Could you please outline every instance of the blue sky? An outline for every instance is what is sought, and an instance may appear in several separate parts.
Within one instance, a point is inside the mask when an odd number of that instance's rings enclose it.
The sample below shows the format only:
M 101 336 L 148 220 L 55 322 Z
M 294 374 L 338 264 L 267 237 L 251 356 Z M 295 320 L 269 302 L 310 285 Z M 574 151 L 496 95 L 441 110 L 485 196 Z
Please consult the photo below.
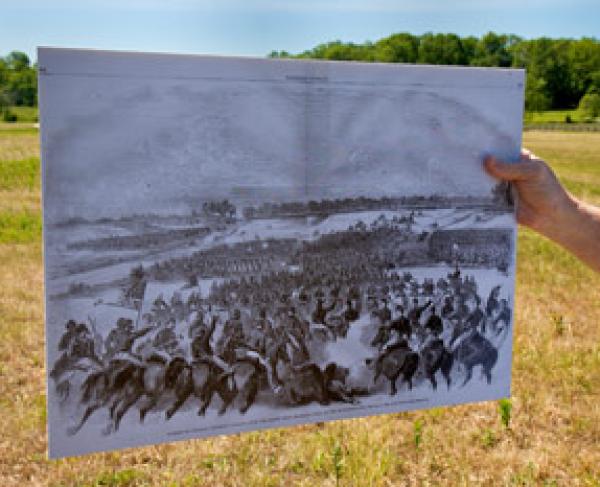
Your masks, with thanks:
M 488 31 L 517 34 L 527 38 L 543 36 L 556 37 L 600 36 L 600 0 L 301 0 L 50 0 L 4 0 L 0 5 L 0 56 L 12 50 L 23 50 L 35 59 L 35 47 L 39 45 L 191 53 L 264 56 L 273 49 L 299 52 L 320 43 L 338 39 L 345 41 L 360 42 L 379 39 L 392 33 L 404 31 L 419 34 L 429 31 L 479 36 Z

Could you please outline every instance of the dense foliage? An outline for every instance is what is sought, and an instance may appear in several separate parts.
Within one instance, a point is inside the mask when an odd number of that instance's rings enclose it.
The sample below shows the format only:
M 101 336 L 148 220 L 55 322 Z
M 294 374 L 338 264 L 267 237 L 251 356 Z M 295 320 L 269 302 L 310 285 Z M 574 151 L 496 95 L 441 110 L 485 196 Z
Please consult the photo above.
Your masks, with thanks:
M 29 58 L 25 53 L 14 51 L 4 57 L 0 57 L 0 112 L 4 113 L 6 108 L 10 106 L 35 106 L 37 103 L 37 79 L 36 66 L 32 65 Z
M 460 37 L 455 34 L 436 34 L 428 33 L 419 36 L 406 33 L 398 33 L 372 43 L 356 44 L 337 41 L 319 45 L 307 51 L 295 55 L 282 51 L 272 51 L 270 57 L 312 58 L 334 60 L 351 60 L 371 62 L 388 62 L 500 67 L 518 67 L 527 69 L 526 109 L 534 111 L 575 108 L 586 94 L 600 94 L 600 41 L 594 38 L 570 39 L 558 39 L 542 38 L 526 40 L 514 35 L 498 34 L 491 32 L 479 38 L 473 37 Z
M 497 34 L 490 32 L 480 38 L 472 37 L 461 37 L 455 34 L 432 34 L 415 35 L 408 33 L 398 33 L 374 42 L 359 44 L 336 41 L 318 45 L 312 49 L 294 55 L 284 51 L 272 51 L 271 57 L 311 58 L 333 60 L 351 60 L 371 62 L 387 62 L 496 67 L 519 67 L 527 69 L 526 106 L 527 111 L 537 111 L 575 108 L 579 106 L 586 117 L 598 117 L 598 105 L 600 98 L 600 41 L 594 38 L 562 39 L 541 38 L 526 40 L 514 35 Z M 14 51 L 0 58 L 0 115 L 11 116 L 7 107 L 37 105 L 37 66 L 32 64 L 26 53 Z

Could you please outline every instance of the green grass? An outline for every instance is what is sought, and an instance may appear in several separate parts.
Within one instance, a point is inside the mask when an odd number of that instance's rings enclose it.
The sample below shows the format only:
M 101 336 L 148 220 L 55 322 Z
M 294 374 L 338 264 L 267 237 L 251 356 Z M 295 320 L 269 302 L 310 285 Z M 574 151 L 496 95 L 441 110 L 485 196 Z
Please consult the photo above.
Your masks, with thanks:
M 0 136 L 24 135 L 31 134 L 39 134 L 39 127 L 35 123 L 27 122 L 19 122 L 9 123 L 0 121 Z
M 40 163 L 39 158 L 35 157 L 22 160 L 0 161 L 0 244 L 17 244 L 39 242 L 42 231 L 41 215 L 39 209 L 35 208 L 38 198 L 32 196 L 39 192 L 40 180 Z
M 580 122 L 585 122 L 584 118 L 578 110 L 573 109 L 571 110 L 554 110 L 538 112 L 526 112 L 524 116 L 524 121 L 527 123 L 565 123 L 568 115 L 573 123 Z
M 39 158 L 30 158 L 25 160 L 13 161 L 0 161 L 0 190 L 9 190 L 16 189 L 31 190 L 40 186 L 40 162 Z
M 17 116 L 17 122 L 28 122 L 32 123 L 38 121 L 38 107 L 18 106 L 12 106 L 8 108 L 9 112 Z
M 30 243 L 39 241 L 41 237 L 42 229 L 41 215 L 39 213 L 21 212 L 0 212 L 0 244 L 11 243 Z
M 563 184 L 576 196 L 584 199 L 592 203 L 600 204 L 600 150 L 600 133 L 576 133 L 532 131 L 525 133 L 523 145 L 540 157 L 550 162 Z

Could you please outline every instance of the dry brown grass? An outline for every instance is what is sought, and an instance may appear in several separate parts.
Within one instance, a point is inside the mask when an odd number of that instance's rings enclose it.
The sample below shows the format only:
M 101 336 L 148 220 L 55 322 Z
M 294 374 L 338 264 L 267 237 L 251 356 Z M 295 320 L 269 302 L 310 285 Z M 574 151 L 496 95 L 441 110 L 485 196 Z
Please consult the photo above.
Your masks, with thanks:
M 0 190 L 0 211 L 7 212 L 39 212 L 41 200 L 41 196 L 39 190 L 35 191 L 30 191 L 19 189 L 12 189 L 10 190 Z
M 528 231 L 520 231 L 513 375 L 513 412 L 509 430 L 501 424 L 496 403 L 486 403 L 275 430 L 164 445 L 56 461 L 46 460 L 42 303 L 42 274 L 40 244 L 0 244 L 0 432 L 0 485 L 205 485 L 210 486 L 335 485 L 334 462 L 337 445 L 340 485 L 528 485 L 600 486 L 600 278 L 559 248 Z M 550 160 L 561 176 L 581 195 L 600 195 L 600 134 L 529 133 L 525 135 L 524 145 Z M 31 143 L 30 139 L 21 138 L 5 145 L 30 157 L 32 148 L 18 145 Z M 414 424 L 417 419 L 424 421 L 423 438 L 418 451 L 414 443 Z M 8 211 L 14 196 L 0 192 L 0 212 Z M 35 190 L 23 190 L 29 205 L 39 205 Z M 5 156 L 0 147 L 0 160 L 14 158 Z
M 21 160 L 33 157 L 39 157 L 39 136 L 35 133 L 21 133 L 17 132 L 13 133 L 6 133 L 0 129 L 0 160 Z

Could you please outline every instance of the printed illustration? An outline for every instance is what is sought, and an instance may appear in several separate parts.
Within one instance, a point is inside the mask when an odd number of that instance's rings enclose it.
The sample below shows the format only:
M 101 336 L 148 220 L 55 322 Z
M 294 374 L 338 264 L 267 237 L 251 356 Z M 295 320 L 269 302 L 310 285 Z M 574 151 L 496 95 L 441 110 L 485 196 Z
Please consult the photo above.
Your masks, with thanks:
M 45 49 L 40 51 L 45 243 L 49 426 L 51 455 L 60 456 L 156 442 L 504 397 L 509 394 L 515 257 L 515 227 L 510 186 L 493 181 L 481 171 L 480 160 L 485 151 L 513 157 L 520 147 L 522 76 L 520 71 L 394 66 L 112 53 Z

